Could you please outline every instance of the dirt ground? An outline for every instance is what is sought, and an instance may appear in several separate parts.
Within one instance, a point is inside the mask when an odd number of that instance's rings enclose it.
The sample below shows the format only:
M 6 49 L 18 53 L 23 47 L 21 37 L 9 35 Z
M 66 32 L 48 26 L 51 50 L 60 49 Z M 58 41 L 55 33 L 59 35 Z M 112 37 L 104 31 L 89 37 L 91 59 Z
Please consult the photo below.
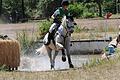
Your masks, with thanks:
M 8 35 L 10 38 L 16 38 L 16 32 L 18 32 L 24 30 L 29 31 L 30 36 L 34 31 L 35 33 L 35 31 L 37 27 L 37 23 L 33 22 L 31 23 L 26 23 L 12 24 L 0 24 L 0 34 Z M 90 19 L 77 19 L 75 20 L 78 26 L 85 29 L 91 29 L 92 28 L 93 29 L 99 27 L 111 27 L 111 26 L 118 29 L 118 27 L 120 24 L 120 19 L 110 19 L 104 20 Z
M 78 26 L 86 28 L 90 29 L 88 28 L 102 27 L 100 26 L 107 27 L 118 27 L 120 24 L 120 19 L 100 19 L 102 20 L 94 19 L 76 19 L 76 21 L 78 25 Z
M 21 31 L 24 30 L 29 32 L 29 34 L 33 34 L 32 33 L 36 28 L 36 24 L 34 23 L 20 23 L 18 24 L 0 24 L 0 34 L 5 35 L 7 35 L 11 38 L 16 38 L 16 33 Z

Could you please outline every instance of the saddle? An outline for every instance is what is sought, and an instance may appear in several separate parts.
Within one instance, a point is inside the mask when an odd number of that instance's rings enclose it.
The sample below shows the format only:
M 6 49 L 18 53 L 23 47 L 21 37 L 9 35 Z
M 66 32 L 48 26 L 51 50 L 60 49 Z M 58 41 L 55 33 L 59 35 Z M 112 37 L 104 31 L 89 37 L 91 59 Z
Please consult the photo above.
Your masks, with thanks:
M 55 40 L 54 39 L 57 31 L 60 25 L 61 24 L 56 24 L 56 27 L 53 27 L 53 28 L 52 32 L 48 32 L 45 36 L 43 40 L 43 42 L 45 45 L 49 45 L 51 41 L 52 41 L 55 46 Z
M 48 32 L 45 36 L 43 40 L 44 45 L 49 45 L 51 41 L 52 39 L 52 41 L 55 46 L 55 42 L 54 37 L 51 33 Z

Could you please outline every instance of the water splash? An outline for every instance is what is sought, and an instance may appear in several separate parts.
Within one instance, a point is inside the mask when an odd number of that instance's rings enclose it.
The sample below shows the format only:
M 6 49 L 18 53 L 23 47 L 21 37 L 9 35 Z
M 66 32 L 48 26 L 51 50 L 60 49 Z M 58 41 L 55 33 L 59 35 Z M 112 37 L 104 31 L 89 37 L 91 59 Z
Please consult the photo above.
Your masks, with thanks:
M 50 64 L 48 55 L 43 55 L 45 56 L 33 56 L 35 57 L 25 56 L 21 57 L 21 61 L 19 69 L 21 71 L 46 71 L 50 70 Z M 73 55 L 71 56 L 72 60 L 72 61 L 75 67 L 79 67 L 83 65 L 81 64 L 85 62 L 88 61 L 88 57 L 84 57 L 80 55 Z M 58 55 L 56 58 L 55 63 L 55 70 L 65 69 L 69 69 L 68 62 L 69 61 L 63 62 L 62 63 L 61 56 L 62 55 Z

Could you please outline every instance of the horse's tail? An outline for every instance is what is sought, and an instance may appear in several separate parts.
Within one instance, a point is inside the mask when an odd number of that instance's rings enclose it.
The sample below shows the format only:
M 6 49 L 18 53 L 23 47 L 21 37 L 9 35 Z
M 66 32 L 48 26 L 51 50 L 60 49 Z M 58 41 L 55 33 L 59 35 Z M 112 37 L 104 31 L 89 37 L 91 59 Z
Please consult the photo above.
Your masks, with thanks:
M 47 54 L 48 49 L 47 48 L 44 44 L 43 46 L 37 49 L 36 50 L 36 54 L 41 55 L 43 55 Z

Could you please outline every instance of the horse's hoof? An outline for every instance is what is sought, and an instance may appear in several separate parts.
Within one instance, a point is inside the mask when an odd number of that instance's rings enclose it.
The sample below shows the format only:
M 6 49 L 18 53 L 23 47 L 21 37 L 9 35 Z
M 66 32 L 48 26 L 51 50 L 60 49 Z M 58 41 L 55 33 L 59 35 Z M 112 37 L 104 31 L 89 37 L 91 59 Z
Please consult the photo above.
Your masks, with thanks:
M 66 60 L 66 59 L 65 55 L 62 55 L 62 61 L 65 62 Z
M 51 70 L 55 68 L 53 67 L 55 66 L 51 65 Z
M 74 65 L 73 64 L 69 64 L 70 69 L 71 68 L 74 68 Z

